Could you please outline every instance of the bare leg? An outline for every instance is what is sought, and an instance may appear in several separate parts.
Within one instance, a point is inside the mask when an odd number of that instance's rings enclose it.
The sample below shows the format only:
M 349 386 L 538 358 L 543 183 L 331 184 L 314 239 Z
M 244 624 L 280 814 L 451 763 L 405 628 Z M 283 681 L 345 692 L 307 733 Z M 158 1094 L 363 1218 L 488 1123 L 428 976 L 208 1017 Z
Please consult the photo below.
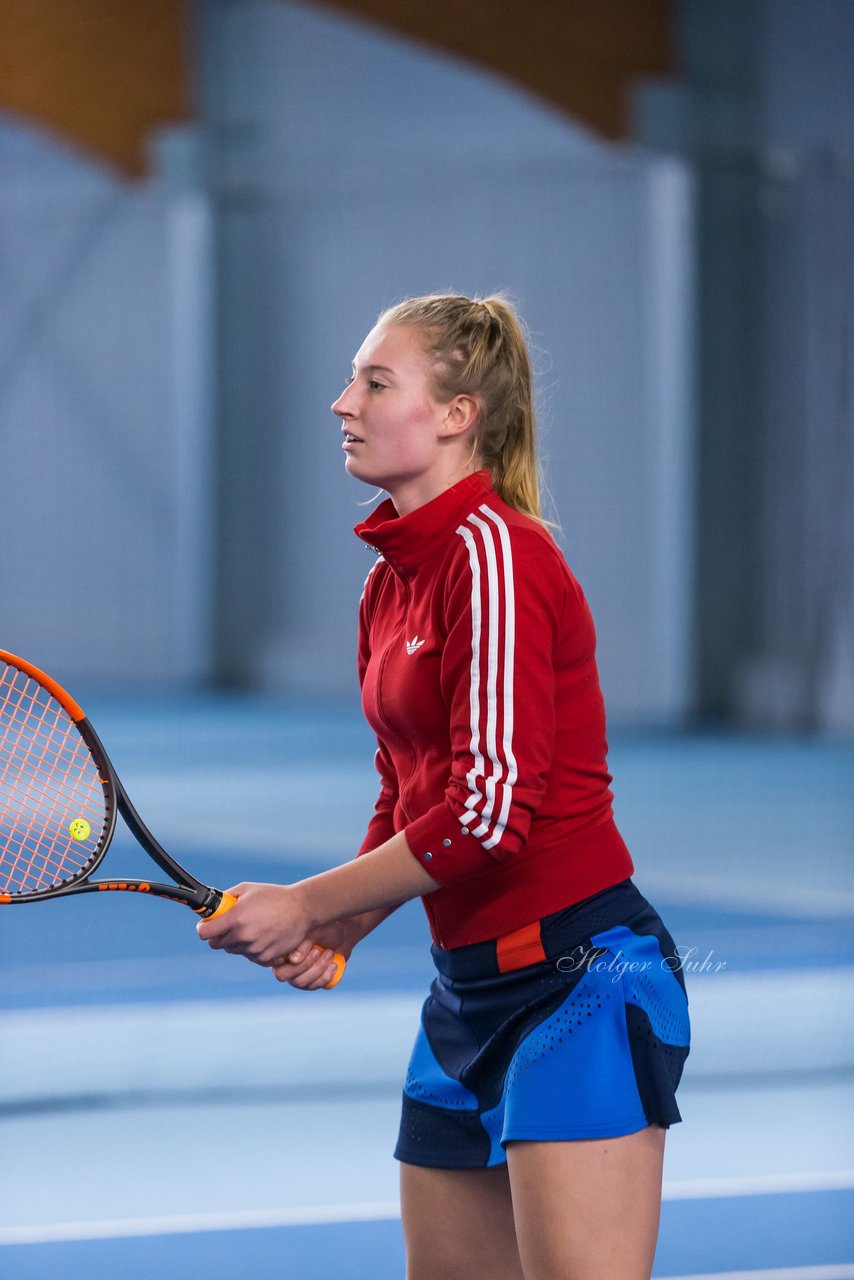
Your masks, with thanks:
M 548 1142 L 510 1142 L 507 1149 L 517 1240 L 526 1280 L 640 1280 L 649 1280 L 658 1236 L 665 1130 L 659 1126 L 650 1126 L 638 1132 L 618 1138 Z
M 457 1170 L 433 1169 L 401 1164 L 401 1204 L 407 1256 L 407 1280 L 524 1280 L 516 1242 L 507 1165 L 489 1169 Z

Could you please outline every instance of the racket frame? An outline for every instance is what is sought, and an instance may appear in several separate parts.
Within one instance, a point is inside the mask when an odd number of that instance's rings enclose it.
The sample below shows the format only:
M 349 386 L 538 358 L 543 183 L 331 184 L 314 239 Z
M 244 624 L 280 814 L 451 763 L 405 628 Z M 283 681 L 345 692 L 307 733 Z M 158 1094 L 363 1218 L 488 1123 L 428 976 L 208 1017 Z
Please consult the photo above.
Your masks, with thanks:
M 107 810 L 105 825 L 95 851 L 85 866 L 61 884 L 37 891 L 20 894 L 0 893 L 0 905 L 45 900 L 96 891 L 135 891 L 177 902 L 187 906 L 205 919 L 224 914 L 238 901 L 233 896 L 200 882 L 170 856 L 150 832 L 132 804 L 104 747 L 82 708 L 59 684 L 39 668 L 7 651 L 0 649 L 0 660 L 33 679 L 51 694 L 70 717 L 95 763 L 104 793 Z M 153 860 L 175 883 L 169 884 L 130 879 L 93 881 L 90 877 L 103 861 L 115 832 L 117 812 L 121 814 L 132 835 Z M 342 954 L 334 953 L 335 973 L 325 989 L 333 989 L 343 977 L 347 962 Z
M 24 903 L 97 891 L 135 891 L 167 899 L 188 906 L 205 919 L 217 913 L 226 895 L 198 880 L 171 857 L 150 832 L 130 800 L 98 736 L 81 707 L 59 684 L 34 665 L 0 648 L 0 660 L 35 680 L 59 703 L 72 720 L 95 764 L 104 793 L 106 812 L 105 824 L 97 846 L 87 863 L 73 875 L 59 884 L 35 891 L 13 894 L 0 892 L 0 904 Z M 174 883 L 169 884 L 136 879 L 91 880 L 91 876 L 101 865 L 114 835 L 119 812 L 133 836 L 155 863 Z

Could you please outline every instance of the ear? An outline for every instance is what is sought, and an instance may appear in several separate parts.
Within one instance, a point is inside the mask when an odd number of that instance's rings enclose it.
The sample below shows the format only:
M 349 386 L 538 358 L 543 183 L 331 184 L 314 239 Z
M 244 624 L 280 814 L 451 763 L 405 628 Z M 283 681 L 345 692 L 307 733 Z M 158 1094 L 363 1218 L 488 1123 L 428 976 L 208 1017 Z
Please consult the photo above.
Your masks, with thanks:
M 471 396 L 462 394 L 457 396 L 447 405 L 445 414 L 443 418 L 441 434 L 446 438 L 461 436 L 470 431 L 476 424 L 479 413 L 479 407 L 477 401 Z

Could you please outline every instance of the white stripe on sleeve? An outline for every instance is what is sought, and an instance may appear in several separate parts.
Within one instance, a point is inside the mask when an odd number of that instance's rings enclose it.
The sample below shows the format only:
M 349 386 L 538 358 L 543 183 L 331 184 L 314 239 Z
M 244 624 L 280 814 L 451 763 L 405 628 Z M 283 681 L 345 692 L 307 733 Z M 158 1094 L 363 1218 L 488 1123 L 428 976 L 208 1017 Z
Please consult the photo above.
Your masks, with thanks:
M 472 833 L 478 837 L 490 836 L 484 842 L 484 848 L 491 848 L 499 843 L 505 829 L 512 799 L 512 789 L 518 774 L 512 747 L 513 721 L 513 687 L 515 640 L 515 597 L 509 532 L 504 520 L 484 504 L 480 509 L 491 524 L 471 513 L 467 522 L 480 531 L 486 565 L 487 599 L 487 666 L 485 687 L 486 722 L 484 735 L 480 707 L 482 630 L 480 549 L 473 533 L 463 525 L 456 529 L 467 545 L 472 575 L 472 646 L 470 696 L 471 745 L 473 764 L 467 775 L 470 802 L 461 820 L 465 825 L 481 819 Z M 500 752 L 497 739 L 498 705 L 498 669 L 501 656 L 504 662 L 502 697 L 504 725 Z M 503 573 L 499 575 L 493 524 L 502 543 Z M 506 767 L 506 779 L 502 786 L 502 802 L 497 820 L 493 817 L 497 791 Z M 505 604 L 505 624 L 502 636 L 499 624 L 502 596 Z M 482 742 L 485 736 L 485 749 L 492 767 L 491 774 L 487 777 Z M 483 778 L 483 791 L 478 785 Z
M 472 797 L 478 798 L 477 779 L 484 774 L 484 762 L 480 747 L 480 732 L 479 727 L 480 669 L 479 662 L 481 631 L 480 569 L 473 533 L 462 525 L 456 530 L 467 546 L 472 576 L 471 610 L 472 618 L 472 654 L 470 668 L 470 723 L 471 731 L 470 748 L 474 763 L 467 775 L 467 780 Z M 475 799 L 470 799 L 469 806 L 461 820 L 464 824 L 474 822 L 478 816 L 472 807 Z
M 503 751 L 507 769 L 507 776 L 500 814 L 492 837 L 483 843 L 485 848 L 490 848 L 499 842 L 505 830 L 512 797 L 512 789 L 519 775 L 512 745 L 514 721 L 515 608 L 515 595 L 512 554 L 508 529 L 504 520 L 484 504 L 480 509 L 497 527 L 501 544 L 504 573 L 505 605 L 504 659 L 503 707 Z

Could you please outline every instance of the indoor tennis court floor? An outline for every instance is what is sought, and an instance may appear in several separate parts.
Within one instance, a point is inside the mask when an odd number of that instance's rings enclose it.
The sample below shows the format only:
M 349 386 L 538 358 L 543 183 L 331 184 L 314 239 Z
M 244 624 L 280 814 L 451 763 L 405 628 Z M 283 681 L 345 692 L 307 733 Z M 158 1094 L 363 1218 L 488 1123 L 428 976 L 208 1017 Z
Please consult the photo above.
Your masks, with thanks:
M 226 1277 L 400 1280 L 403 1270 L 394 1147 L 401 1081 L 430 972 L 427 934 L 419 904 L 404 907 L 355 953 L 344 984 L 334 992 L 304 994 L 281 988 L 256 967 L 201 946 L 188 911 L 118 893 L 7 909 L 0 918 L 0 1274 L 1 1280 Z M 661 1230 L 654 1274 L 660 1277 L 768 1277 L 777 1280 L 854 1280 L 854 776 L 854 743 L 611 731 L 617 818 L 636 859 L 636 883 L 662 913 L 686 960 L 694 1042 L 678 1097 L 684 1121 L 668 1133 Z M 134 801 L 161 840 L 197 873 L 222 887 L 241 879 L 292 879 L 346 858 L 359 841 L 374 795 L 371 740 L 355 713 L 234 698 L 136 702 L 95 698 L 88 709 Z M 109 857 L 128 875 L 141 866 L 131 843 L 115 843 Z

